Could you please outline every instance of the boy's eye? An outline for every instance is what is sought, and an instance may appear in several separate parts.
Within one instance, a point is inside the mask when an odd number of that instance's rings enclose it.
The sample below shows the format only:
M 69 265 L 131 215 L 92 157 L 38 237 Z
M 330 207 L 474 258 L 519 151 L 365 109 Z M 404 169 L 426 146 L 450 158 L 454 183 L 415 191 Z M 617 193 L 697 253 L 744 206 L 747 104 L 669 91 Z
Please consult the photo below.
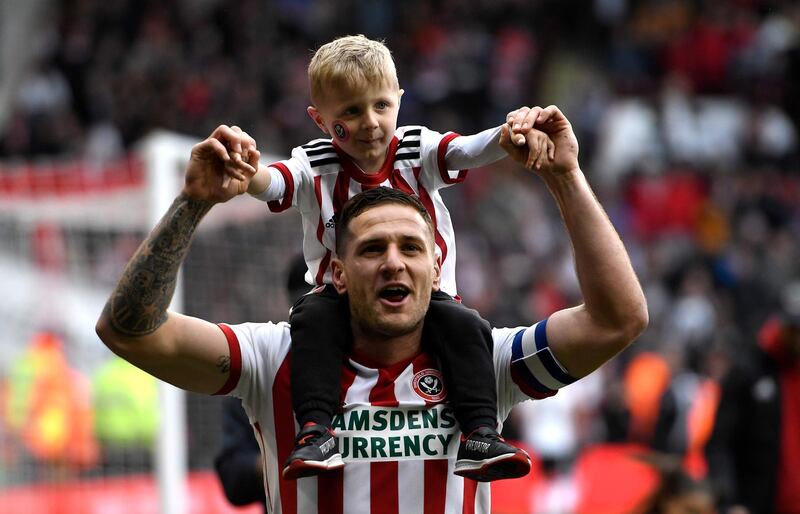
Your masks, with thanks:
M 387 102 L 383 101 L 380 101 L 376 104 L 376 108 L 380 110 L 388 109 L 389 105 Z

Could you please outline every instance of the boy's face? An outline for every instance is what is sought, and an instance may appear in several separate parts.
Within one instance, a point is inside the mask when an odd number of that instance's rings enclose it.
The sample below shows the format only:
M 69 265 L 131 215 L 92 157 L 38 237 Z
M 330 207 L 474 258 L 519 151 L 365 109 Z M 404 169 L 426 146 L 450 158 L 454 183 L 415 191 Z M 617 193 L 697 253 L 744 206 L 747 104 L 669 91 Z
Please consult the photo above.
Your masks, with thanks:
M 396 129 L 400 101 L 403 91 L 387 84 L 367 84 L 356 88 L 329 88 L 315 106 L 308 107 L 308 113 L 323 132 L 332 136 L 337 145 L 345 152 L 367 173 L 377 172 L 385 160 L 386 152 Z

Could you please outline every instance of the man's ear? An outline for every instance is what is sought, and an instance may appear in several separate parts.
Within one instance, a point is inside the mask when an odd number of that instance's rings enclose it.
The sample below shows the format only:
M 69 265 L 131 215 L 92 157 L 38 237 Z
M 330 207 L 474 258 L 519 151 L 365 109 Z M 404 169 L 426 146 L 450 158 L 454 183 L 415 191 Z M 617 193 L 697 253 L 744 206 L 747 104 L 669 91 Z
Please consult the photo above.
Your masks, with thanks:
M 441 267 L 440 263 L 437 258 L 434 263 L 434 267 L 433 282 L 432 287 L 433 291 L 439 291 L 441 283 Z
M 314 122 L 324 133 L 329 135 L 331 133 L 327 129 L 325 125 L 324 120 L 318 110 L 313 106 L 307 106 L 307 112 L 308 114 Z
M 342 261 L 337 258 L 334 258 L 331 263 L 332 271 L 332 282 L 337 291 L 341 295 L 347 292 L 346 282 L 346 278 L 344 268 Z

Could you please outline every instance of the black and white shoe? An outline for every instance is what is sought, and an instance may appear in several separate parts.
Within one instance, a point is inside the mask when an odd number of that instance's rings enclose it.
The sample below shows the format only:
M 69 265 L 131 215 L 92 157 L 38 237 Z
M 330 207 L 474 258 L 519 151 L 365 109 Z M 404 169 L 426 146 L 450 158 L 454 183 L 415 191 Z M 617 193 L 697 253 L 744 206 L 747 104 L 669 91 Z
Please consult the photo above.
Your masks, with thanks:
M 454 474 L 482 482 L 486 482 L 503 479 L 518 478 L 526 475 L 530 472 L 531 466 L 530 458 L 526 452 L 505 442 L 496 431 L 488 427 L 479 427 L 466 437 L 462 436 L 455 466 Z
M 282 472 L 283 479 L 292 480 L 304 477 L 317 475 L 327 471 L 342 468 L 344 464 L 340 453 L 337 439 L 331 430 L 320 424 L 307 423 L 301 431 L 297 434 L 295 447 L 285 462 Z

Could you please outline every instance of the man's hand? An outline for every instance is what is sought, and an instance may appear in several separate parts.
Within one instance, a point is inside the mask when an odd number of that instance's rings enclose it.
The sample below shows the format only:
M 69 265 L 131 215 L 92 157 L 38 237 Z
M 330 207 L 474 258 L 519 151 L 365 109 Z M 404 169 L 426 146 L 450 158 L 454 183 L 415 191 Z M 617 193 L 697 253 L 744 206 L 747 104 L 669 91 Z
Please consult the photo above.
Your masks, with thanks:
M 208 138 L 193 147 L 187 167 L 183 192 L 192 198 L 214 204 L 225 202 L 236 196 L 246 192 L 251 179 L 256 172 L 260 156 L 253 138 L 236 126 L 220 125 Z
M 510 126 L 506 124 L 501 127 L 501 133 L 500 146 L 515 160 L 524 164 L 526 168 L 540 170 L 542 165 L 549 161 L 553 160 L 555 152 L 555 148 L 554 144 L 547 134 L 535 128 L 529 128 L 525 134 L 511 134 Z M 512 139 L 514 144 L 511 144 Z
M 531 169 L 535 169 L 542 177 L 565 175 L 579 170 L 578 157 L 578 142 L 570 123 L 560 110 L 554 104 L 544 108 L 538 107 L 530 108 L 524 107 L 511 112 L 507 117 L 507 125 L 502 128 L 500 143 L 513 159 Z M 549 159 L 530 159 L 531 153 L 512 142 L 512 138 L 517 139 L 520 134 L 525 137 L 529 147 L 532 139 L 538 137 L 530 129 L 537 129 L 545 133 L 549 138 L 554 146 L 554 151 L 547 150 Z

